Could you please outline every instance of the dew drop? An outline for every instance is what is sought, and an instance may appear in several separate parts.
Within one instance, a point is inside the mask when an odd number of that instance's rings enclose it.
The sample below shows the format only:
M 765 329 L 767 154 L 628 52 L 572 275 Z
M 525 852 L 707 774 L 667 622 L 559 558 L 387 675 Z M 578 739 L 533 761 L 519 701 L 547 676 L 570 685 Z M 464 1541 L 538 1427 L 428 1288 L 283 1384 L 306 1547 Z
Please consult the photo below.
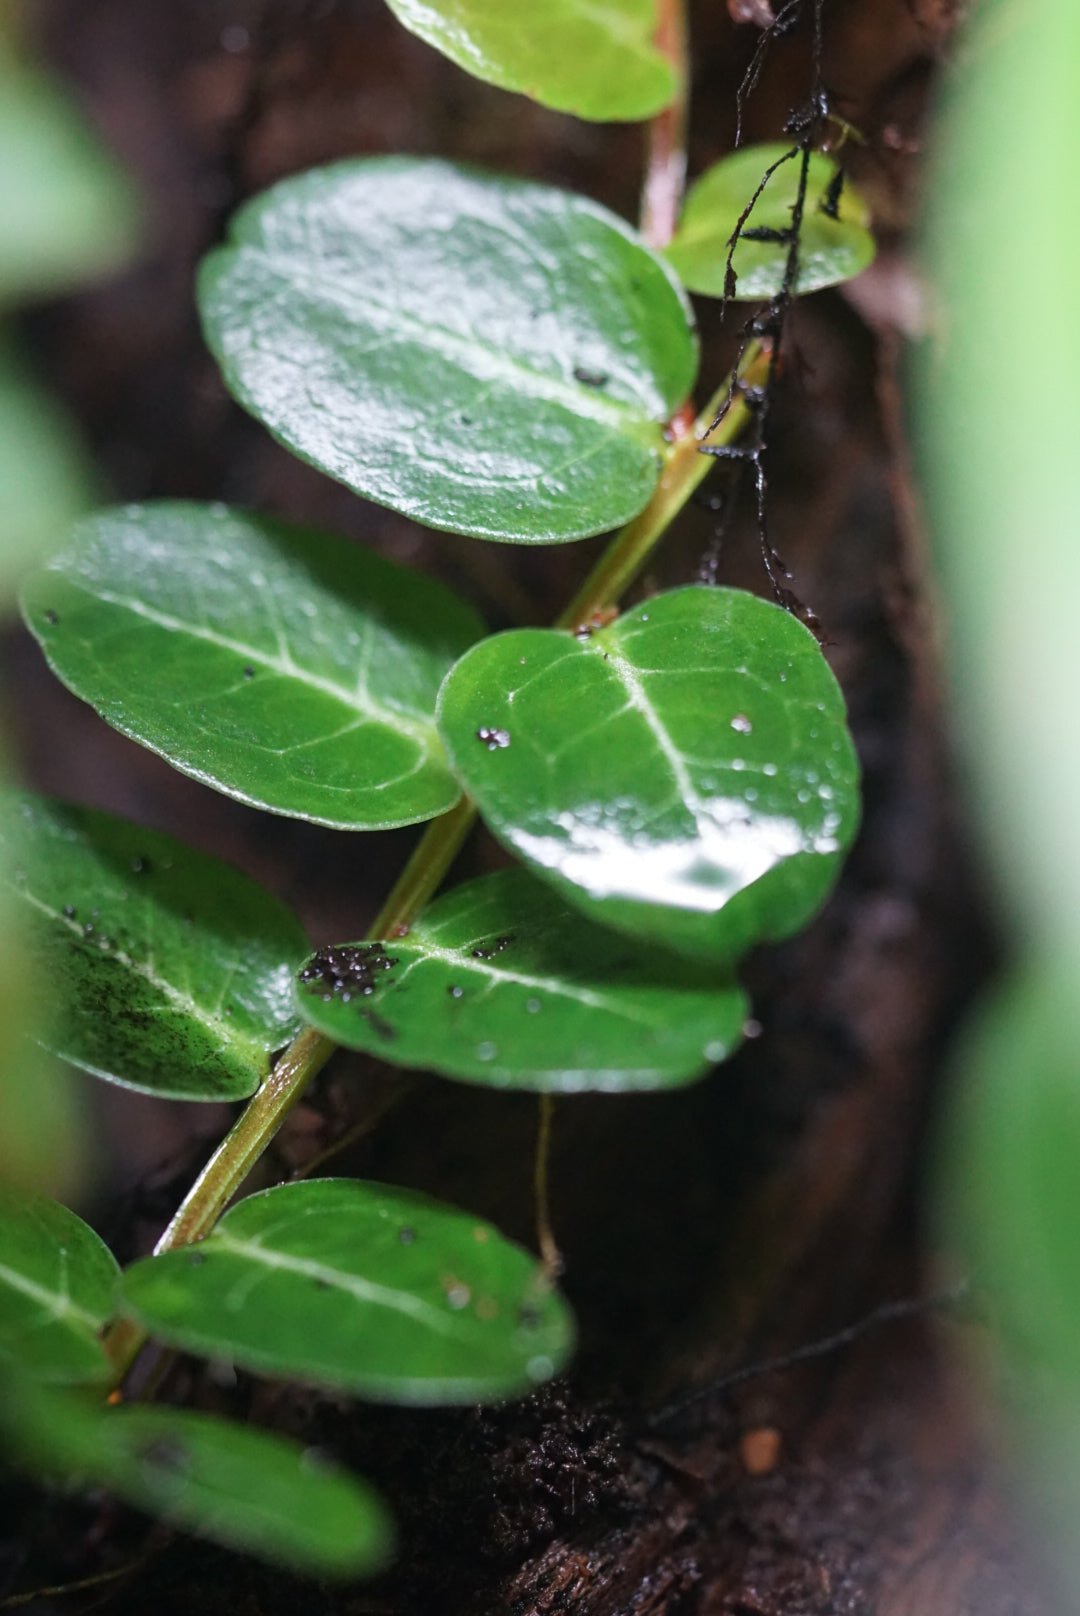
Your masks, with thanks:
M 740 713 L 735 715 L 731 721 L 731 728 L 741 734 L 748 734 L 752 733 L 753 726 L 751 720 L 745 715 Z
M 763 767 L 763 773 L 767 776 L 772 777 L 776 776 L 778 769 L 777 765 L 773 763 L 766 763 Z
M 398 1231 L 398 1239 L 400 1244 L 404 1246 L 408 1246 L 414 1243 L 417 1237 L 415 1229 L 408 1226 L 402 1226 Z
M 220 501 L 215 501 L 210 506 L 210 512 L 212 516 L 219 519 L 224 518 L 228 515 L 228 509 L 227 505 Z M 137 511 L 138 507 L 133 508 L 129 507 L 129 511 Z
M 726 1044 L 720 1040 L 712 1040 L 705 1045 L 703 1053 L 705 1059 L 711 1062 L 718 1062 L 723 1060 L 728 1052 Z
M 538 1013 L 541 1008 L 541 1001 L 535 998 L 529 998 L 526 1002 L 526 1009 L 528 1013 L 533 1014 Z
M 529 1377 L 539 1382 L 550 1378 L 554 1371 L 554 1364 L 551 1358 L 546 1355 L 536 1355 L 528 1360 L 526 1367 Z
M 809 802 L 812 794 L 806 789 L 800 789 L 797 795 L 797 799 L 801 804 L 805 804 Z
M 459 999 L 464 996 L 464 989 L 457 985 L 450 985 L 447 990 L 450 997 L 454 999 Z
M 483 1041 L 477 1047 L 476 1054 L 478 1059 L 484 1061 L 489 1061 L 495 1058 L 497 1054 L 497 1045 L 491 1041 Z
M 762 1023 L 755 1018 L 748 1018 L 743 1022 L 741 1031 L 744 1038 L 748 1040 L 753 1040 L 758 1038 L 762 1035 L 763 1029 Z
M 510 745 L 511 739 L 509 732 L 503 729 L 486 726 L 481 726 L 476 732 L 477 739 L 487 746 L 489 751 L 504 749 Z
M 471 1291 L 465 1284 L 458 1282 L 449 1287 L 446 1294 L 448 1305 L 455 1310 L 461 1310 L 467 1306 L 471 1298 Z

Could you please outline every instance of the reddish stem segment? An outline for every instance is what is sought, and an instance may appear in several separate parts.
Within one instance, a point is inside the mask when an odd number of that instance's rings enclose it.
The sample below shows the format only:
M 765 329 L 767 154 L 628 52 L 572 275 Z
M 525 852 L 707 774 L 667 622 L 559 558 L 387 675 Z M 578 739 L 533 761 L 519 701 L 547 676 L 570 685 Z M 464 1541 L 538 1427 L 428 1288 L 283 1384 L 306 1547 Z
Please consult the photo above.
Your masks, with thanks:
M 647 127 L 647 162 L 641 209 L 640 235 L 651 248 L 662 250 L 672 240 L 678 220 L 685 181 L 689 75 L 688 40 L 684 0 L 659 0 L 656 45 L 672 64 L 675 73 L 676 89 L 673 101 L 651 120 Z

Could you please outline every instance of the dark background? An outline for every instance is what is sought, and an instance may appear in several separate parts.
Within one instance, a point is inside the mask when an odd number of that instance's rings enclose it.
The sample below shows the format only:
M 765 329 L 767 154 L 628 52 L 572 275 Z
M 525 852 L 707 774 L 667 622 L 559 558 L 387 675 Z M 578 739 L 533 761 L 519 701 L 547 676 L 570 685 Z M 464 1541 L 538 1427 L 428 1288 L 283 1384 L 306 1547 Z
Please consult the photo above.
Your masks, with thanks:
M 956 15 L 950 0 L 827 0 L 824 75 L 835 105 L 866 137 L 844 155 L 873 208 L 882 256 L 856 287 L 800 302 L 791 319 L 768 459 L 772 535 L 825 631 L 828 656 L 844 687 L 865 774 L 864 827 L 833 901 L 802 937 L 756 956 L 748 971 L 763 1035 L 696 1089 L 669 1097 L 584 1097 L 558 1106 L 553 1161 L 553 1214 L 583 1343 L 568 1381 L 507 1410 L 417 1414 L 369 1408 L 176 1363 L 163 1392 L 278 1426 L 340 1455 L 378 1483 L 400 1516 L 404 1548 L 396 1571 L 379 1585 L 327 1590 L 150 1527 L 134 1514 L 9 1489 L 0 1591 L 117 1572 L 114 1580 L 22 1608 L 258 1616 L 280 1611 L 422 1616 L 1044 1616 L 1003 1507 L 973 1375 L 949 1349 L 978 1326 L 933 1302 L 944 1281 L 926 1253 L 927 1162 L 950 1032 L 992 964 L 991 932 L 950 767 L 925 540 L 906 447 L 901 382 L 906 340 L 924 333 L 926 300 L 909 258 L 929 106 Z M 238 201 L 281 176 L 348 153 L 444 153 L 586 192 L 633 219 L 644 152 L 639 128 L 579 124 L 471 80 L 401 29 L 381 0 L 34 0 L 39 44 L 140 183 L 148 211 L 145 252 L 123 277 L 25 318 L 27 342 L 92 444 L 108 499 L 178 496 L 225 500 L 325 525 L 445 579 L 478 602 L 493 627 L 550 621 L 584 574 L 595 544 L 528 550 L 435 534 L 361 501 L 290 457 L 230 402 L 199 337 L 191 293 L 193 268 Z M 32 785 L 112 809 L 225 856 L 283 895 L 319 942 L 363 935 L 416 833 L 350 836 L 259 814 L 208 791 L 114 733 L 51 679 L 27 635 L 13 629 L 4 643 L 9 717 Z M 269 1182 L 363 1127 L 332 1168 L 418 1187 L 489 1216 L 514 1237 L 530 1242 L 535 1101 L 395 1073 L 340 1054 L 288 1125 L 262 1170 Z M 225 1108 L 181 1107 L 95 1085 L 100 1172 L 88 1210 L 123 1258 L 148 1249 L 227 1121 Z M 732 146 L 737 88 L 759 35 L 730 21 L 721 0 L 693 5 L 692 175 Z M 811 85 L 807 37 L 777 41 L 746 111 L 745 138 L 774 140 Z M 686 512 L 640 588 L 691 581 L 716 541 L 717 517 L 701 505 Z M 719 543 L 718 580 L 768 593 L 751 512 L 743 501 Z M 704 1394 L 679 1414 L 662 1413 L 692 1392 L 863 1319 L 869 1326 L 835 1351 Z M 740 318 L 702 302 L 703 397 L 728 367 Z M 757 1476 L 749 1432 L 779 1432 L 777 1463 Z M 499 855 L 481 834 L 462 855 L 463 872 L 488 868 Z M 881 1303 L 924 1295 L 903 1319 L 872 1321 Z

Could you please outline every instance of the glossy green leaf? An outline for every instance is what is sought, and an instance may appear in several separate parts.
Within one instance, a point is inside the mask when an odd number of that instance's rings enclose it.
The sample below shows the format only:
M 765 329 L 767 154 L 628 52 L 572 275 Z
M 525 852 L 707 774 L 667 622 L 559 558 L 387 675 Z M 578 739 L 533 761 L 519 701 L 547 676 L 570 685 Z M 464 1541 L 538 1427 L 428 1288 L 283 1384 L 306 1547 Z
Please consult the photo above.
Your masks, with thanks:
M 0 1355 L 15 1359 L 24 1370 L 38 1378 L 56 1383 L 104 1380 L 110 1370 L 98 1338 L 113 1312 L 113 1293 L 119 1269 L 109 1250 L 85 1223 L 65 1207 L 44 1197 L 0 1188 Z
M 123 1275 L 122 1303 L 167 1344 L 231 1360 L 248 1369 L 349 1390 L 379 1401 L 420 1405 L 470 1403 L 522 1394 L 550 1377 L 565 1363 L 573 1344 L 572 1316 L 533 1257 L 474 1216 L 406 1191 L 349 1180 L 316 1180 L 279 1187 L 241 1200 L 195 1250 L 172 1252 L 137 1263 Z
M 512 91 L 521 92 L 546 106 L 596 121 L 642 120 L 653 116 L 672 100 L 677 85 L 671 64 L 655 46 L 658 23 L 656 0 L 609 0 L 599 6 L 587 0 L 535 0 L 526 8 L 512 8 L 503 0 L 388 0 L 391 8 L 404 25 L 474 76 Z
M 493 832 L 576 905 L 605 924 L 697 956 L 732 961 L 757 941 L 786 937 L 806 922 L 828 894 L 858 820 L 858 769 L 839 688 L 811 633 L 783 609 L 738 590 L 691 587 L 662 594 L 585 639 L 552 630 L 516 630 L 474 646 L 449 674 L 439 697 L 439 723 L 453 765 Z
M 724 295 L 730 241 L 741 216 L 771 166 L 793 149 L 781 143 L 742 147 L 706 171 L 689 190 L 680 224 L 666 253 L 688 289 L 718 298 Z M 797 292 L 804 294 L 844 281 L 865 269 L 874 258 L 875 244 L 869 229 L 869 209 L 832 160 L 817 152 L 811 156 L 800 241 Z M 782 288 L 800 179 L 801 155 L 797 150 L 768 180 L 744 226 L 731 263 L 737 277 L 734 297 L 741 299 L 772 298 Z M 763 232 L 766 239 L 754 239 L 756 232 Z
M 585 197 L 434 161 L 395 157 L 347 161 L 284 181 L 240 210 L 227 245 L 211 254 L 200 272 L 199 295 L 206 335 L 234 395 L 290 449 L 359 493 L 437 528 L 524 543 L 575 539 L 616 526 L 643 508 L 658 480 L 664 446 L 661 427 L 692 388 L 698 358 L 691 313 L 671 270 L 618 218 Z
M 70 423 L 57 405 L 37 386 L 0 335 L 0 602 L 10 594 L 18 577 L 61 540 L 72 521 L 91 504 L 92 477 Z
M 241 873 L 170 838 L 106 814 L 23 796 L 4 796 L 0 831 L 10 844 L 14 892 L 21 903 L 27 946 L 37 958 L 55 1015 L 42 1036 L 49 1047 L 76 1066 L 131 1087 L 180 1099 L 237 1099 L 252 1093 L 269 1069 L 271 1053 L 289 1041 L 298 1024 L 291 993 L 291 976 L 309 948 L 301 927 L 285 907 Z
M 429 819 L 453 805 L 460 793 L 444 759 L 432 716 L 439 682 L 449 665 L 483 630 L 475 614 L 435 580 L 408 572 L 345 540 L 215 506 L 166 503 L 109 510 L 80 523 L 64 550 L 25 582 L 22 610 L 56 674 L 115 727 L 158 752 L 185 773 L 255 806 L 341 828 L 381 828 Z
M 29 1468 L 72 1485 L 106 1487 L 131 1504 L 191 1532 L 297 1570 L 341 1577 L 370 1575 L 382 1570 L 392 1556 L 395 1534 L 389 1514 L 374 1489 L 319 1454 L 263 1431 L 208 1415 L 160 1407 L 104 1408 L 68 1393 L 46 1393 L 19 1380 L 5 1399 L 0 1425 L 16 1458 Z
M 401 941 L 340 946 L 316 954 L 300 974 L 297 1003 L 305 1019 L 342 1045 L 371 1051 L 396 1064 L 433 1069 L 447 1076 L 486 1085 L 554 1092 L 649 1090 L 685 1084 L 733 1051 L 749 1008 L 743 991 L 712 968 L 697 966 L 621 937 L 584 919 L 524 870 L 499 872 L 457 888 L 432 904 Z
M 0 219 L 0 303 L 59 292 L 79 280 L 114 266 L 129 252 L 135 237 L 136 211 L 131 188 L 115 164 L 102 151 L 69 97 L 43 74 L 5 62 L 0 65 Z

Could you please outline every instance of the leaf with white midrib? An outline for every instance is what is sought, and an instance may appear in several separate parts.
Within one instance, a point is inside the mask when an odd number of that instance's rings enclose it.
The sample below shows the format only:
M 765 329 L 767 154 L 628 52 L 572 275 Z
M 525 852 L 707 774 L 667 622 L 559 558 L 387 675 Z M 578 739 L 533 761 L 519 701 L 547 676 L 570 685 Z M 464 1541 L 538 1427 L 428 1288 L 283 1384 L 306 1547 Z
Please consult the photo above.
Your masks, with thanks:
M 301 926 L 283 905 L 235 869 L 158 833 L 103 813 L 9 792 L 0 802 L 0 838 L 7 854 L 12 902 L 22 908 L 25 943 L 50 983 L 49 1015 L 36 1034 L 55 1053 L 97 1076 L 172 1098 L 235 1099 L 251 1094 L 268 1071 L 272 1053 L 287 1043 L 299 1025 L 290 1003 L 290 972 L 307 947 Z
M 591 1089 L 613 1092 L 672 1087 L 694 1080 L 736 1048 L 747 1009 L 745 996 L 725 971 L 694 966 L 650 946 L 642 947 L 588 922 L 525 871 L 511 869 L 471 882 L 440 897 L 413 925 L 406 937 L 384 944 L 343 945 L 314 955 L 297 979 L 297 1006 L 308 1021 L 339 1043 L 369 1051 L 395 1065 L 430 1068 L 446 1076 L 487 1086 L 563 1092 Z
M 108 1367 L 98 1336 L 112 1313 L 114 1288 L 118 1272 L 114 1258 L 95 1233 L 65 1206 L 35 1194 L 21 1193 L 0 1186 L 0 1358 L 12 1359 L 36 1378 L 60 1382 L 98 1381 L 106 1378 Z
M 330 535 L 214 506 L 165 502 L 104 511 L 76 526 L 65 548 L 24 584 L 23 613 L 57 675 L 114 726 L 199 780 L 251 805 L 339 828 L 384 828 L 426 820 L 451 807 L 460 794 L 445 761 L 433 717 L 438 684 L 453 659 L 483 632 L 477 616 L 440 584 Z

